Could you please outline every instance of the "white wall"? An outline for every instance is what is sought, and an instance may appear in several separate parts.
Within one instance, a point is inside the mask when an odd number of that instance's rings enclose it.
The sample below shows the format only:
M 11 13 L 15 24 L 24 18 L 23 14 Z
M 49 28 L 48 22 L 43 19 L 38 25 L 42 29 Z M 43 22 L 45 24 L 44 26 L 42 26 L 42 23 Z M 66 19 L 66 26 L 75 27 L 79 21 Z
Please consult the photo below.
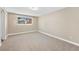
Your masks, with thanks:
M 43 16 L 42 15 L 39 19 L 39 30 L 45 32 L 49 34 L 54 35 L 61 38 L 75 42 L 79 43 L 79 8 L 78 8 L 72 7 L 74 8 L 66 8 L 62 10 L 56 12 Z
M 70 30 L 70 37 L 72 37 L 68 40 L 71 40 L 75 42 L 79 43 L 79 7 L 75 7 L 73 8 L 69 8 L 70 13 L 69 11 L 68 15 L 70 16 L 70 28 L 69 26 Z
M 69 36 L 68 31 L 69 30 L 67 26 L 68 26 L 69 23 L 68 22 L 66 13 L 68 13 L 64 11 L 67 9 L 63 9 L 63 10 L 56 12 L 43 16 L 42 15 L 39 19 L 39 30 L 41 30 L 42 31 L 50 34 L 53 35 L 67 39 L 68 39 L 68 34 Z

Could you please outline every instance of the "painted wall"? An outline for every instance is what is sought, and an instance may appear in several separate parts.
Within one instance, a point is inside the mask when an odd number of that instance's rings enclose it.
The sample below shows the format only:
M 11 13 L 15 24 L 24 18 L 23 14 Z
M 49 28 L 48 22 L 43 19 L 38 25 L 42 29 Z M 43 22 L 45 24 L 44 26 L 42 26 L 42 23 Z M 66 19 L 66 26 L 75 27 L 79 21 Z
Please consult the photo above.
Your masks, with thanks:
M 39 30 L 45 32 L 49 34 L 54 35 L 58 37 L 62 38 L 75 42 L 79 43 L 79 8 L 78 8 L 72 7 L 74 8 L 66 8 L 64 9 L 50 14 L 42 16 L 39 18 Z
M 17 19 L 17 15 L 12 13 L 8 13 L 8 34 L 16 33 L 25 32 L 36 30 L 39 28 L 37 28 L 38 22 L 38 18 L 36 17 L 31 17 L 33 18 L 32 21 L 33 19 L 33 24 L 31 25 L 17 25 L 16 21 Z
M 69 26 L 70 30 L 70 39 L 68 40 L 71 40 L 75 42 L 78 42 L 79 44 L 79 8 L 77 7 L 73 7 L 75 8 L 69 8 L 69 12 L 70 11 L 68 15 L 70 16 L 70 28 Z

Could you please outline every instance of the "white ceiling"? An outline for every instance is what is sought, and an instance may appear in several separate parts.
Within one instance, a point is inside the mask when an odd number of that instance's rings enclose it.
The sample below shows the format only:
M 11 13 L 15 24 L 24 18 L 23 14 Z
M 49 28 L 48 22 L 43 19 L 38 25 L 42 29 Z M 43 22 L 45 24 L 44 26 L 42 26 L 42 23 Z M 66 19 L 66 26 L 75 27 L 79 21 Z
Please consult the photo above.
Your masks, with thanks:
M 27 7 L 6 7 L 7 12 L 11 12 L 15 13 L 28 15 L 35 16 L 39 16 L 47 14 L 53 12 L 63 9 L 65 7 L 39 7 L 39 10 L 32 10 Z

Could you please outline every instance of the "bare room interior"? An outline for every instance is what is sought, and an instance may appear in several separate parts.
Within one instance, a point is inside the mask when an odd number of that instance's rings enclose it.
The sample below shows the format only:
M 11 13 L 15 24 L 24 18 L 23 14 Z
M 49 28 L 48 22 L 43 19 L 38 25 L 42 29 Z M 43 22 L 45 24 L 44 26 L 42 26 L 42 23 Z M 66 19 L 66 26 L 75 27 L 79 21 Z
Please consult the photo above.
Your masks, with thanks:
M 0 7 L 0 51 L 79 51 L 79 7 Z

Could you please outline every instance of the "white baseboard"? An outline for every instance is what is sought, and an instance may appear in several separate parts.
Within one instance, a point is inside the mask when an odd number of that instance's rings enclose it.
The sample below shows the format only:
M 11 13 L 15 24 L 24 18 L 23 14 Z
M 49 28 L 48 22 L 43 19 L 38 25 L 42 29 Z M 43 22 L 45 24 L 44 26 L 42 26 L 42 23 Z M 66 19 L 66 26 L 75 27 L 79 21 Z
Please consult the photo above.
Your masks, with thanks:
M 8 36 L 16 35 L 21 34 L 27 33 L 36 32 L 38 30 L 34 30 L 32 31 L 22 32 L 16 33 L 8 34 Z
M 57 36 L 52 35 L 42 31 L 38 31 L 41 33 L 47 35 L 51 37 L 56 38 L 63 41 L 70 43 L 74 45 L 79 46 L 79 43 L 73 42 L 69 40 L 61 38 Z

